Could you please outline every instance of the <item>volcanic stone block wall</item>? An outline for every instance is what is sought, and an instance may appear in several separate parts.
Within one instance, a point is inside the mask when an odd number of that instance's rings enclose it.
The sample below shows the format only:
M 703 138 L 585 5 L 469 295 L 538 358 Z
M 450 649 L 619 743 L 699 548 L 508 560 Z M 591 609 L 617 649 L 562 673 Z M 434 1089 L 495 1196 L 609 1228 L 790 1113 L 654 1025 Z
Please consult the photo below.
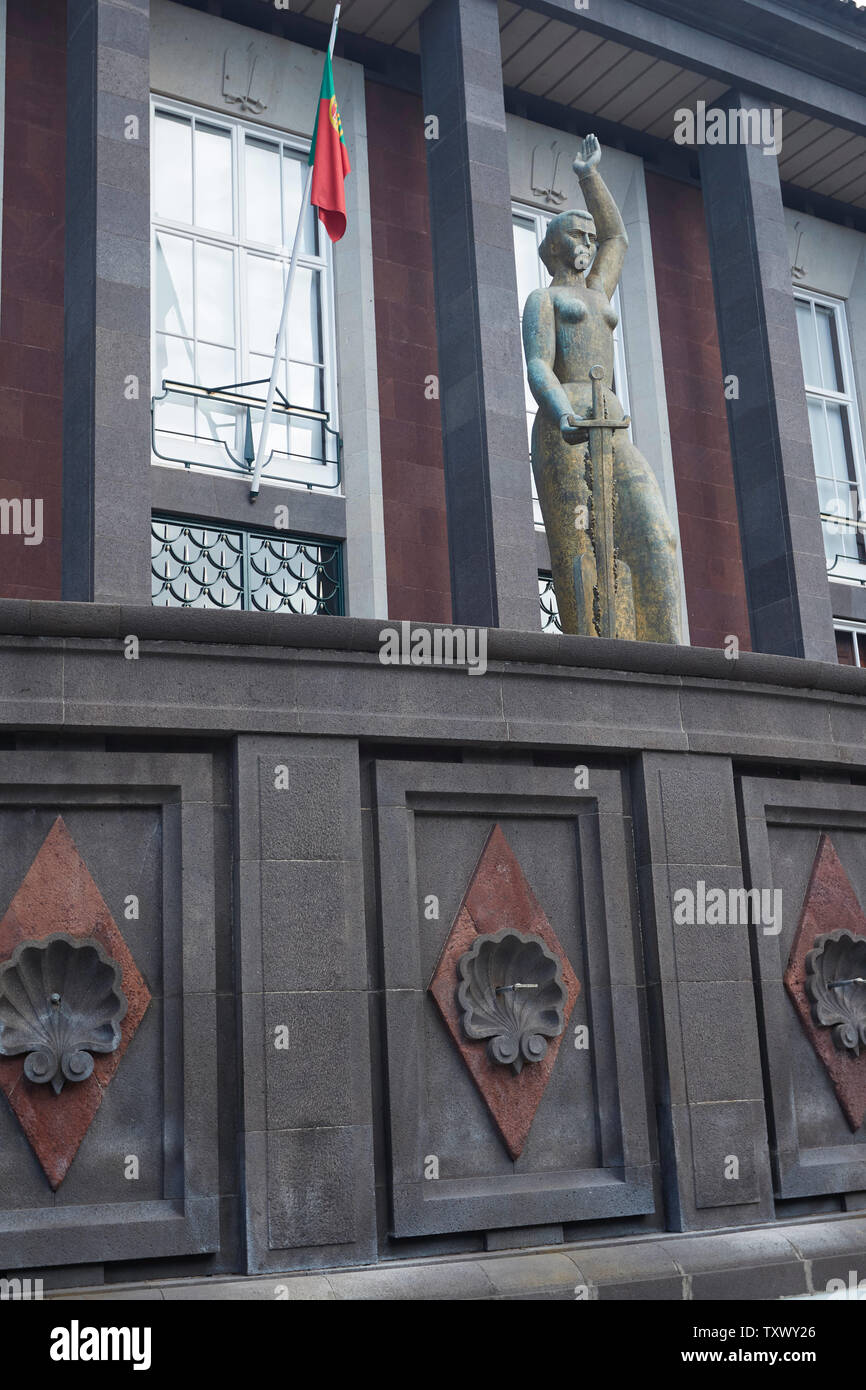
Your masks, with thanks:
M 0 287 L 0 444 L 0 497 L 41 505 L 40 545 L 33 543 L 31 514 L 31 541 L 26 544 L 24 534 L 3 534 L 0 585 L 6 597 L 59 599 L 61 579 L 61 481 L 63 398 L 66 18 L 66 0 L 45 0 L 37 7 L 24 0 L 6 0 L 5 131 L 3 169 L 2 283 Z
M 382 666 L 377 624 L 346 620 L 82 607 L 33 608 L 14 602 L 0 610 L 2 664 L 0 785 L 0 1267 L 75 1283 L 245 1271 L 265 1274 L 536 1245 L 772 1225 L 787 1216 L 838 1215 L 866 1204 L 862 999 L 832 966 L 866 953 L 866 775 L 862 671 L 745 654 L 734 668 L 719 652 L 666 651 L 667 675 L 653 647 L 490 633 L 486 674 L 471 680 L 463 668 Z M 54 1088 L 28 1079 L 22 1049 L 5 1050 L 4 984 L 17 950 L 52 937 L 98 946 L 120 970 L 127 1007 L 118 1047 L 95 1055 L 92 1077 Z M 519 951 L 527 1008 L 503 1004 L 493 1028 L 469 960 L 491 959 L 503 940 Z M 520 1063 L 498 1061 L 494 1041 L 518 1037 Z M 124 659 L 124 634 L 139 629 L 138 660 Z M 528 991 L 540 980 L 545 1003 L 533 1013 Z
M 375 285 L 376 348 L 389 617 L 451 622 L 451 597 L 443 463 L 429 204 L 422 104 L 419 97 L 369 80 L 365 85 L 372 221 L 372 250 Z
M 0 1264 L 12 1267 L 97 1264 L 214 1251 L 220 1246 L 217 1078 L 217 1026 L 214 898 L 221 887 L 213 858 L 217 800 L 211 758 L 193 753 L 166 755 L 107 754 L 71 745 L 61 753 L 20 748 L 0 755 L 0 831 L 3 909 L 0 955 L 6 964 L 17 947 L 54 932 L 82 942 L 95 940 L 120 967 L 126 1007 L 121 1043 L 115 1053 L 97 1056 L 92 1077 L 79 1083 L 69 1080 L 57 1096 L 50 1085 L 35 1085 L 23 1075 L 21 1054 L 0 1058 L 2 1198 Z
M 236 921 L 243 1048 L 244 1148 L 248 1268 L 261 1270 L 368 1261 L 375 1253 L 370 1073 L 358 759 L 353 740 L 243 737 L 236 740 Z
M 729 633 L 737 635 L 742 650 L 751 648 L 750 628 L 724 392 L 724 372 L 720 354 L 706 226 L 700 190 L 647 171 L 646 187 L 652 234 L 653 267 L 656 284 L 668 414 L 676 480 L 677 505 L 691 643 L 697 646 L 723 646 Z

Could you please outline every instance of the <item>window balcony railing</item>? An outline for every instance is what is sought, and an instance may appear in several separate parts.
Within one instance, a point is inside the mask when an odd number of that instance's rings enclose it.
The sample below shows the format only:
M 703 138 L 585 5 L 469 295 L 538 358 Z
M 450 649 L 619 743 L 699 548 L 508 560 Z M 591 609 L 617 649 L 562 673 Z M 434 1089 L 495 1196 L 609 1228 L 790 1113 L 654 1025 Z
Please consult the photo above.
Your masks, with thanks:
M 249 530 L 173 516 L 154 516 L 152 522 L 152 603 L 156 606 L 199 607 L 270 612 L 282 610 L 295 613 L 343 615 L 344 603 L 341 543 L 278 532 Z
M 828 577 L 843 580 L 848 583 L 866 586 L 866 522 L 837 513 L 821 511 L 820 516 L 824 533 Z M 840 548 L 833 553 L 836 544 Z
M 166 379 L 162 381 L 162 392 L 151 399 L 153 456 L 161 462 L 252 477 L 260 428 L 265 409 L 265 398 L 247 394 L 244 388 L 267 387 L 267 380 L 243 382 L 212 388 Z M 328 411 L 292 405 L 278 388 L 273 410 L 272 432 L 283 426 L 289 444 L 292 427 L 304 428 L 312 443 L 319 433 L 321 451 L 271 448 L 261 470 L 263 480 L 315 489 L 338 491 L 342 484 L 342 436 L 331 425 Z M 193 425 L 191 429 L 176 427 L 181 423 Z

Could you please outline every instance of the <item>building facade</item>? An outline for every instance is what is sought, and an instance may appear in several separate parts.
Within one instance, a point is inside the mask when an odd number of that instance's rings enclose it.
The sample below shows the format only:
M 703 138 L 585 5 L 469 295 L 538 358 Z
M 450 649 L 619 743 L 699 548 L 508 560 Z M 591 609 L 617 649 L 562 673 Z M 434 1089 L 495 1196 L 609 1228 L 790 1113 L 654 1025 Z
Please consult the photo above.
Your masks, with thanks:
M 5 0 L 0 271 L 0 427 L 5 441 L 0 546 L 0 1087 L 0 1267 L 72 1288 L 153 1279 L 315 1271 L 453 1259 L 453 1287 L 471 1297 L 530 1294 L 531 1258 L 508 1274 L 501 1252 L 558 1247 L 544 1290 L 678 1298 L 815 1292 L 866 1247 L 866 1016 L 857 988 L 841 1002 L 840 930 L 852 975 L 866 940 L 866 517 L 866 11 L 840 0 L 587 0 L 345 0 L 333 64 L 348 154 L 347 235 L 333 246 L 310 209 L 305 218 L 269 458 L 257 497 L 250 483 L 330 27 L 331 0 L 44 0 Z M 562 636 L 528 452 L 533 412 L 521 351 L 521 305 L 548 278 L 537 253 L 551 217 L 583 202 L 571 159 L 592 130 L 630 245 L 616 301 L 615 384 L 676 531 L 684 629 L 680 647 Z M 3 981 L 56 932 L 79 964 L 94 941 L 121 973 L 125 1009 L 113 1047 L 54 1095 L 4 1045 Z M 574 986 L 543 1056 L 507 1078 L 454 1010 L 472 939 L 533 932 Z

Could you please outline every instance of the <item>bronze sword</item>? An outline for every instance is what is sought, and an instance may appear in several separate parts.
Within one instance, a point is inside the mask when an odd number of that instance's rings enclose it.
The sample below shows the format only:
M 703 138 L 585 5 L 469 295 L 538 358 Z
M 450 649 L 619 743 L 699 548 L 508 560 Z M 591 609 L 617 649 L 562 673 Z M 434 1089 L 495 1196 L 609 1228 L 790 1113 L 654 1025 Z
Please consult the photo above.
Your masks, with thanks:
M 613 430 L 627 428 L 631 420 L 613 421 L 606 419 L 603 388 L 604 368 L 597 364 L 590 371 L 592 386 L 592 418 L 580 420 L 580 427 L 588 430 L 592 487 L 593 538 L 596 567 L 596 585 L 599 596 L 600 620 L 597 626 L 599 636 L 616 637 L 616 572 L 614 523 Z

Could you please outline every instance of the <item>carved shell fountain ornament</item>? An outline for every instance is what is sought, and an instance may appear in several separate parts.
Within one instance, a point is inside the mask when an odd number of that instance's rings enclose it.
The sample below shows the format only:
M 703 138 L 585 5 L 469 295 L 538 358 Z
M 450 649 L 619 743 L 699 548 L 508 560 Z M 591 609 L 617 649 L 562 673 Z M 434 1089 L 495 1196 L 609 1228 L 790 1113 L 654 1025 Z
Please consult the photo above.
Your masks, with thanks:
M 805 962 L 806 975 L 805 987 L 812 1004 L 812 1012 L 816 1023 L 833 1028 L 833 1039 L 836 1047 L 859 1056 L 861 1047 L 866 1047 L 866 937 L 841 929 L 817 938 L 814 948 L 807 954 Z
M 458 962 L 458 998 L 465 1033 L 473 1040 L 487 1039 L 490 1061 L 512 1066 L 514 1074 L 519 1074 L 525 1062 L 537 1063 L 546 1056 L 549 1038 L 557 1037 L 564 1028 L 564 1010 L 567 999 L 560 962 L 539 937 L 508 928 L 495 933 L 480 933 Z
M 49 1083 L 58 1095 L 66 1082 L 84 1082 L 94 1071 L 94 1053 L 113 1053 L 120 1041 L 120 1023 L 127 1011 L 127 1000 L 121 987 L 122 970 L 91 937 L 82 938 L 58 934 L 21 943 L 0 967 L 0 1055 L 11 1056 L 25 1053 L 24 1074 L 35 1084 Z

